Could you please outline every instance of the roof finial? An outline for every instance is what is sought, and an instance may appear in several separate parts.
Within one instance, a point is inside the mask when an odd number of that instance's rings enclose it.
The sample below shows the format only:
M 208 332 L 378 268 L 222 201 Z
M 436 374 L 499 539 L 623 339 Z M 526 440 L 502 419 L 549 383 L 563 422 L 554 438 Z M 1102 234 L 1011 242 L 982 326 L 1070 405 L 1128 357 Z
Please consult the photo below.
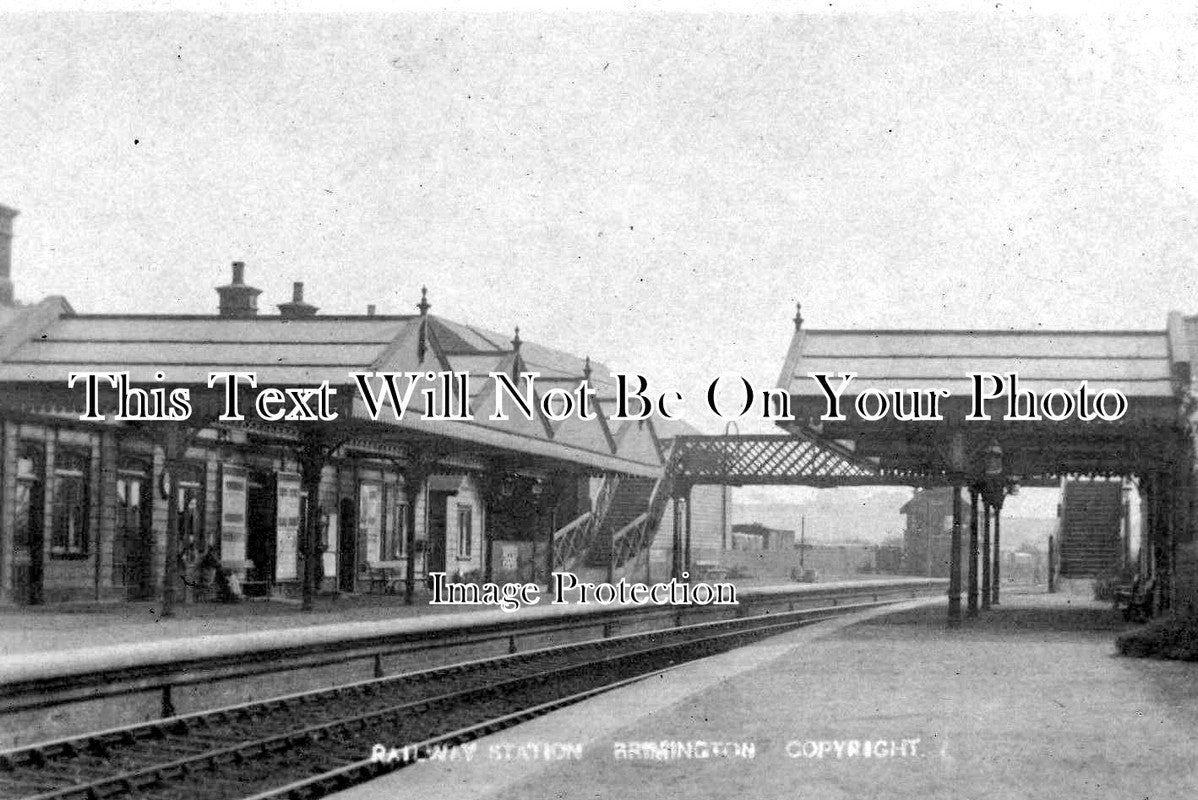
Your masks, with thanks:
M 511 341 L 514 352 L 518 354 L 520 351 L 522 343 L 519 326 L 515 326 L 515 336 Z
M 422 365 L 427 354 L 428 344 L 428 311 L 431 306 L 427 299 L 427 287 L 422 285 L 421 294 L 421 299 L 417 307 L 420 313 L 421 321 L 419 325 L 417 349 L 418 363 Z
M 794 322 L 795 330 L 797 331 L 801 329 L 803 321 L 803 318 L 801 314 L 801 303 L 796 302 L 796 314 L 794 318 Z
M 589 382 L 592 374 L 592 368 L 591 361 L 588 354 L 585 359 L 583 371 L 584 379 L 585 381 Z

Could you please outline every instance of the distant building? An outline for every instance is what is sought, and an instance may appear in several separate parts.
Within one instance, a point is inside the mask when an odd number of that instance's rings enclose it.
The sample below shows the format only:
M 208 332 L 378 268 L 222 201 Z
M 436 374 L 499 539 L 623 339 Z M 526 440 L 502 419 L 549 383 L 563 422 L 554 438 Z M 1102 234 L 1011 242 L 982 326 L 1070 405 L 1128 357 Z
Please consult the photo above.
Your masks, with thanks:
M 949 573 L 952 525 L 952 489 L 944 487 L 932 489 L 916 489 L 912 498 L 902 506 L 901 512 L 906 518 L 903 549 L 902 570 L 905 574 L 933 577 L 947 577 Z M 961 524 L 964 531 L 968 529 L 970 517 L 969 496 L 963 495 L 961 507 Z M 962 559 L 967 558 L 966 547 L 962 547 Z
M 901 547 L 858 542 L 848 543 L 795 543 L 792 531 L 771 529 L 759 524 L 736 525 L 732 535 L 735 546 L 725 552 L 721 564 L 755 579 L 775 583 L 785 583 L 795 580 L 812 580 L 819 581 L 849 578 L 864 574 L 900 574 Z
M 732 525 L 733 549 L 742 550 L 791 550 L 795 548 L 795 531 L 789 530 L 773 529 L 757 523 Z
M 903 561 L 904 551 L 902 545 L 883 544 L 876 547 L 874 572 L 887 575 L 903 574 Z

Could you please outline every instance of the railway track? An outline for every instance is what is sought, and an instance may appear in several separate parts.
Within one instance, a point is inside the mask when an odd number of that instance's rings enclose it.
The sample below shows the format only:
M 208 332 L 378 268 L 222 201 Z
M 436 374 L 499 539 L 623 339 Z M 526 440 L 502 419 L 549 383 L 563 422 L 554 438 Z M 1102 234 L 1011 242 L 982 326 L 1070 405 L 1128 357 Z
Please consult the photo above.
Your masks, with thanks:
M 56 740 L 0 753 L 0 797 L 45 800 L 125 798 L 203 799 L 320 797 L 414 762 L 435 746 L 462 743 L 688 661 L 731 649 L 754 640 L 837 615 L 887 604 L 885 600 L 762 615 L 583 642 L 360 682 Z M 389 762 L 370 757 L 378 743 L 409 755 Z

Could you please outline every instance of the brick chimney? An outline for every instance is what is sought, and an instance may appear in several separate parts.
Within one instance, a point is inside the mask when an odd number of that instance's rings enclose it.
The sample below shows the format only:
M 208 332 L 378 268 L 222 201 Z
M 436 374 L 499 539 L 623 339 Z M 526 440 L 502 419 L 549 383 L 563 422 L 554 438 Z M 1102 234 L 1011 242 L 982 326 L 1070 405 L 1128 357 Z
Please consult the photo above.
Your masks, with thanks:
M 0 205 L 0 306 L 14 306 L 14 289 L 11 277 L 12 221 L 19 212 L 6 206 Z
M 257 316 L 257 297 L 262 293 L 260 289 L 246 285 L 244 281 L 245 263 L 240 261 L 232 262 L 232 281 L 228 285 L 217 287 L 219 298 L 219 316 L 229 318 L 248 318 Z
M 303 282 L 293 282 L 293 297 L 290 302 L 282 303 L 277 306 L 282 317 L 290 319 L 313 317 L 319 308 L 303 301 L 304 286 Z

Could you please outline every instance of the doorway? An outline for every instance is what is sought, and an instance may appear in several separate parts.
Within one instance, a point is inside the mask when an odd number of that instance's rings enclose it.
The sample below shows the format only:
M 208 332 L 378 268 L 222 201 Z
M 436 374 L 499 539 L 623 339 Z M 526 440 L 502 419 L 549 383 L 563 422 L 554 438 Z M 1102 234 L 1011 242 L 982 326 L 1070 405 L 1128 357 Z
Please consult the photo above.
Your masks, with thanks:
M 338 561 L 337 578 L 339 592 L 351 593 L 355 590 L 356 518 L 354 501 L 348 497 L 341 500 L 339 508 L 338 531 L 338 549 L 337 553 Z
M 127 600 L 149 599 L 153 594 L 152 573 L 153 532 L 152 527 L 152 505 L 148 463 L 126 459 L 119 467 L 117 481 L 117 500 L 113 558 L 114 584 L 125 587 Z
M 443 492 L 430 490 L 428 494 L 428 527 L 425 576 L 435 572 L 446 572 L 446 563 L 447 516 L 448 498 L 456 492 Z
M 14 544 L 14 597 L 17 602 L 33 605 L 41 604 L 43 600 L 45 545 L 44 514 L 44 457 L 39 445 L 30 444 L 23 446 L 17 461 Z
M 273 584 L 275 572 L 276 500 L 276 482 L 274 473 L 255 472 L 250 475 L 247 490 L 247 533 L 246 558 L 254 564 L 251 581 Z

